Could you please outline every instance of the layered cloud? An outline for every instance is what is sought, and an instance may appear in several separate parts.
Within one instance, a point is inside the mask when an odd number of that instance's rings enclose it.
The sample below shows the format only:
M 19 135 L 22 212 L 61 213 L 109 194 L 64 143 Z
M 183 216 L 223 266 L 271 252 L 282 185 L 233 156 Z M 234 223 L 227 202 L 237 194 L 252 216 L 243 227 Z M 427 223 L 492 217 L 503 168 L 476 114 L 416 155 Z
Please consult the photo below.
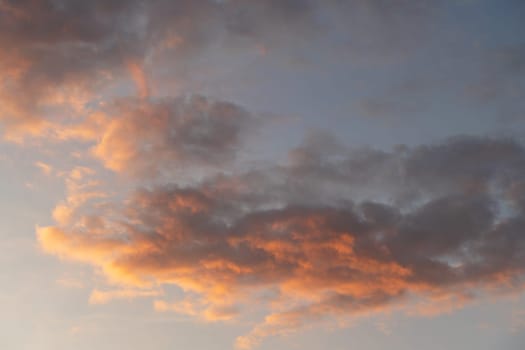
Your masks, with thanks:
M 224 320 L 246 315 L 249 305 L 260 302 L 268 316 L 246 336 L 238 338 L 238 348 L 250 348 L 268 335 L 285 334 L 323 320 L 356 316 L 408 304 L 417 297 L 426 301 L 419 314 L 432 313 L 431 306 L 444 300 L 454 307 L 482 296 L 523 288 L 525 245 L 521 232 L 525 217 L 524 198 L 525 148 L 514 140 L 460 137 L 440 144 L 411 148 L 401 147 L 389 152 L 369 149 L 349 150 L 325 133 L 311 135 L 301 146 L 290 152 L 289 160 L 284 164 L 237 174 L 215 175 L 192 185 L 168 183 L 152 188 L 137 189 L 124 203 L 111 204 L 115 217 L 95 212 L 97 227 L 62 225 L 38 228 L 38 237 L 43 249 L 64 258 L 89 263 L 104 273 L 110 283 L 147 290 L 173 284 L 185 291 L 186 299 L 179 300 L 157 300 L 155 306 L 158 311 L 173 311 L 210 320 Z

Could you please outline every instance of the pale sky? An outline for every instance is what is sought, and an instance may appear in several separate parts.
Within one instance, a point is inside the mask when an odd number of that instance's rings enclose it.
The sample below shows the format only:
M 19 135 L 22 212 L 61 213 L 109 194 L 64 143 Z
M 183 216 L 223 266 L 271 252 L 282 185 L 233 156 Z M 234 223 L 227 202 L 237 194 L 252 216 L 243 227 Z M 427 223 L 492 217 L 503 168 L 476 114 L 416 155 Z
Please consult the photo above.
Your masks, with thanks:
M 149 0 L 0 0 L 0 209 L 4 214 L 0 226 L 2 245 L 0 283 L 0 348 L 19 350 L 140 350 L 291 350 L 398 350 L 522 350 L 525 343 L 525 61 L 525 2 L 518 0 Z

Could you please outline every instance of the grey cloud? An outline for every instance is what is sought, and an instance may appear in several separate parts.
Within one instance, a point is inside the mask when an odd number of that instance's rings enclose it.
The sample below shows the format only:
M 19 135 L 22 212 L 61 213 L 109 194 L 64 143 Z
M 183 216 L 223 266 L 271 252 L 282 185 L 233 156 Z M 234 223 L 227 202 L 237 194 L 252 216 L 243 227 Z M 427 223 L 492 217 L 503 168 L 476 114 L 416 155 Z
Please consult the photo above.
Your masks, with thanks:
M 109 3 L 105 1 L 43 1 L 3 1 L 0 7 L 0 46 L 6 54 L 0 61 L 0 69 L 5 79 L 0 89 L 0 97 L 3 101 L 2 120 L 9 125 L 37 124 L 46 118 L 45 113 L 47 105 L 56 105 L 57 95 L 66 95 L 76 90 L 80 92 L 91 91 L 95 88 L 102 89 L 102 84 L 108 84 L 110 75 L 118 76 L 122 71 L 124 61 L 141 56 L 141 48 L 136 38 L 138 34 L 135 29 L 133 10 L 136 3 L 132 1 L 117 1 Z
M 239 146 L 245 138 L 245 131 L 255 123 L 255 118 L 243 108 L 229 102 L 219 101 L 197 95 L 151 101 L 133 99 L 124 99 L 116 101 L 106 108 L 107 124 L 103 122 L 100 141 L 93 148 L 94 155 L 102 160 L 108 168 L 125 173 L 153 177 L 175 171 L 186 166 L 215 166 L 229 164 L 235 159 Z
M 206 283 L 219 284 L 225 279 L 238 288 L 271 285 L 293 281 L 320 293 L 327 288 L 333 292 L 341 294 L 347 284 L 370 288 L 381 295 L 401 295 L 429 290 L 468 290 L 475 285 L 483 287 L 501 276 L 508 276 L 516 281 L 523 281 L 525 246 L 521 229 L 525 214 L 520 206 L 508 213 L 503 204 L 512 205 L 514 199 L 503 196 L 511 181 L 499 181 L 507 176 L 516 181 L 525 174 L 525 149 L 514 141 L 476 138 L 459 138 L 441 144 L 381 154 L 382 163 L 396 157 L 406 182 L 388 180 L 390 173 L 376 173 L 377 178 L 386 177 L 381 189 L 391 200 L 358 200 L 345 190 L 326 193 L 321 183 L 331 181 L 334 172 L 340 174 L 337 179 L 341 188 L 367 186 L 364 180 L 333 169 L 321 182 L 317 169 L 296 163 L 277 174 L 279 192 L 272 188 L 277 184 L 258 180 L 257 187 L 243 181 L 250 177 L 233 177 L 225 181 L 225 174 L 190 187 L 168 186 L 140 191 L 129 201 L 123 218 L 125 235 L 131 248 L 147 242 L 156 248 L 118 257 L 113 263 L 129 273 L 163 280 L 177 277 L 179 268 L 193 268 L 204 276 L 219 272 L 213 267 L 207 267 L 206 261 L 217 260 L 237 268 L 220 277 L 209 277 Z M 395 197 L 404 192 L 419 192 L 420 198 L 409 205 L 399 206 Z M 359 154 L 361 167 L 376 167 L 377 160 L 372 152 L 369 159 Z M 293 193 L 285 189 L 294 182 L 299 190 L 304 189 L 303 202 Z M 360 303 L 359 292 L 348 291 L 353 304 Z M 315 181 L 297 183 L 298 168 L 302 178 L 314 177 Z M 471 191 L 464 181 L 485 184 Z M 328 163 L 334 168 L 347 165 L 351 158 L 338 163 Z M 425 188 L 441 177 L 441 187 Z M 490 185 L 495 182 L 502 191 L 493 191 Z M 401 190 L 395 187 L 398 183 L 407 188 Z M 397 281 L 384 284 L 385 278 Z
M 107 204 L 102 210 L 117 213 L 108 218 L 101 209 L 89 208 L 89 219 L 97 225 L 96 233 L 76 226 L 39 228 L 39 239 L 45 250 L 63 257 L 88 262 L 101 268 L 112 279 L 124 284 L 178 285 L 202 306 L 202 312 L 213 315 L 212 310 L 236 310 L 243 314 L 248 312 L 248 306 L 265 294 L 266 302 L 282 306 L 275 311 L 265 304 L 271 314 L 238 342 L 254 345 L 267 335 L 286 334 L 313 322 L 338 317 L 351 317 L 409 304 L 412 298 L 430 298 L 444 295 L 464 302 L 495 293 L 521 290 L 525 282 L 525 254 L 523 193 L 509 196 L 509 191 L 522 183 L 525 172 L 525 148 L 515 140 L 472 137 L 457 137 L 438 144 L 410 148 L 401 146 L 391 151 L 349 150 L 325 133 L 311 135 L 293 153 L 289 163 L 239 174 L 219 174 L 189 185 L 177 184 L 176 179 L 140 189 L 122 203 Z M 169 161 L 148 153 L 147 147 L 139 146 L 136 150 L 141 155 L 129 163 L 153 159 L 153 164 Z M 165 109 L 215 105 L 199 99 L 181 104 L 160 105 Z M 148 138 L 125 131 L 126 136 L 148 142 Z M 168 136 L 152 149 L 166 147 Z M 204 147 L 222 148 L 207 140 Z M 158 131 L 153 131 L 154 141 L 159 139 Z M 82 218 L 84 207 L 74 216 Z M 142 133 L 142 123 L 135 128 Z
M 324 2 L 296 1 L 165 1 L 61 1 L 41 0 L 37 1 L 3 1 L 0 10 L 0 45 L 7 54 L 0 61 L 0 68 L 7 81 L 0 88 L 1 97 L 6 103 L 1 118 L 6 125 L 35 124 L 43 119 L 48 106 L 59 93 L 70 93 L 75 89 L 90 93 L 107 89 L 129 75 L 126 69 L 127 63 L 150 64 L 158 50 L 166 48 L 164 64 L 172 68 L 175 57 L 179 62 L 184 56 L 193 57 L 203 49 L 218 43 L 224 46 L 246 45 L 246 38 L 251 49 L 255 44 L 288 46 L 301 40 L 309 42 L 333 30 L 351 38 L 353 43 L 372 38 L 380 40 L 388 33 L 397 33 L 395 38 L 390 38 L 384 42 L 395 43 L 407 37 L 404 33 L 409 22 L 419 27 L 420 19 L 434 16 L 427 5 L 415 5 L 408 2 L 397 2 L 393 7 L 381 1 Z M 326 20 L 334 14 L 351 17 L 332 21 Z M 382 41 L 370 45 L 379 51 L 386 46 Z M 359 47 L 358 51 L 369 52 L 365 47 Z M 374 28 L 375 24 L 382 24 L 380 29 Z M 333 26 L 336 21 L 341 27 Z M 417 33 L 424 32 L 418 27 Z

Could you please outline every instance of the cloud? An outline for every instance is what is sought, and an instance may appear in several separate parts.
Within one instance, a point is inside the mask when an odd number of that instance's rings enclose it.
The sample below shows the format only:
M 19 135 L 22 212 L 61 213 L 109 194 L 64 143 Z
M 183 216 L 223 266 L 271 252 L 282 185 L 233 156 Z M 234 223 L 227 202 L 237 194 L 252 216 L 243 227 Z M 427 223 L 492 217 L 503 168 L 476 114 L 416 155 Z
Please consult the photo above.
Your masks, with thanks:
M 130 62 L 128 65 L 128 69 L 137 88 L 140 97 L 145 98 L 150 95 L 150 90 L 147 77 L 143 67 L 136 63 Z
M 385 58 L 393 49 L 406 52 L 413 42 L 424 42 L 414 39 L 414 33 L 426 33 L 436 10 L 427 0 L 415 6 L 409 1 L 398 1 L 389 6 L 383 0 L 342 2 L 334 0 L 321 3 L 295 0 L 279 1 L 169 1 L 165 0 L 143 1 L 69 1 L 59 0 L 21 1 L 1 0 L 0 5 L 0 47 L 5 54 L 0 58 L 0 73 L 4 79 L 0 87 L 0 118 L 7 137 L 13 140 L 21 140 L 26 135 L 37 135 L 54 129 L 90 109 L 107 96 L 122 95 L 122 86 L 134 82 L 140 97 L 150 96 L 153 91 L 150 74 L 170 75 L 179 62 L 195 62 L 195 57 L 217 44 L 231 48 L 265 47 L 266 52 L 274 47 L 289 47 L 300 40 L 309 45 L 328 33 L 346 33 L 343 45 L 354 55 L 373 55 Z M 325 21 L 325 17 L 333 17 L 334 21 Z
M 110 75 L 118 74 L 121 57 L 133 56 L 140 45 L 130 45 L 136 32 L 131 12 L 136 3 L 132 1 L 116 1 L 109 4 L 103 1 L 94 1 L 87 3 L 80 1 L 4 1 L 0 5 L 0 46 L 5 53 L 0 60 L 0 72 L 5 78 L 0 86 L 1 116 L 3 124 L 12 139 L 26 133 L 39 133 L 51 123 L 49 115 L 52 110 L 65 112 L 71 107 L 81 108 L 90 98 L 95 89 L 108 82 Z
M 525 220 L 525 151 L 521 143 L 510 139 L 459 137 L 437 144 L 412 147 L 401 146 L 389 151 L 368 148 L 350 149 L 327 133 L 311 133 L 301 145 L 290 151 L 285 163 L 238 170 L 235 163 L 257 117 L 237 104 L 198 95 L 156 97 L 155 79 L 177 70 L 179 62 L 191 62 L 218 46 L 226 48 L 262 47 L 268 56 L 275 49 L 313 45 L 329 37 L 338 50 L 326 50 L 367 64 L 405 57 L 415 48 L 432 39 L 433 21 L 442 9 L 433 2 L 367 0 L 314 2 L 293 0 L 193 1 L 82 1 L 78 0 L 0 1 L 0 76 L 0 119 L 7 138 L 18 141 L 29 134 L 63 142 L 80 142 L 103 166 L 130 181 L 131 193 L 117 193 L 102 189 L 99 173 L 90 167 L 77 167 L 65 174 L 66 198 L 53 209 L 54 226 L 37 227 L 37 237 L 42 250 L 61 258 L 91 265 L 114 289 L 94 289 L 89 302 L 102 304 L 115 299 L 161 296 L 157 288 L 176 285 L 184 294 L 181 300 L 155 300 L 154 309 L 180 313 L 207 321 L 223 321 L 243 317 L 253 305 L 260 304 L 266 318 L 236 342 L 239 348 L 252 348 L 269 335 L 285 335 L 316 323 L 388 310 L 419 300 L 415 313 L 429 316 L 440 310 L 451 310 L 486 294 L 521 288 L 524 279 L 525 243 L 521 233 Z M 361 108 L 370 115 L 382 115 L 387 109 L 402 114 L 419 110 L 419 104 L 398 103 L 404 92 L 414 92 L 412 85 L 386 92 L 383 97 L 364 99 Z M 521 48 L 502 57 L 514 71 L 522 71 Z M 496 86 L 507 86 L 497 69 L 486 78 Z M 186 170 L 194 179 L 185 182 L 177 175 Z M 47 164 L 35 164 L 45 173 L 53 172 Z M 480 95 L 493 94 L 489 88 Z
M 106 168 L 116 173 L 133 178 L 173 178 L 174 174 L 188 171 L 217 169 L 232 165 L 238 157 L 242 148 L 249 140 L 250 133 L 256 130 L 262 120 L 237 104 L 196 94 L 189 94 L 175 97 L 155 98 L 133 97 L 113 99 L 73 123 L 55 125 L 52 130 L 39 138 L 56 144 L 67 143 L 79 146 L 82 154 L 99 161 Z M 70 175 L 66 183 L 70 187 L 88 175 L 94 175 L 94 170 L 78 165 Z
M 524 278 L 525 244 L 520 231 L 525 221 L 523 182 L 525 172 L 525 148 L 514 140 L 473 137 L 457 137 L 439 144 L 382 151 L 370 149 L 350 150 L 325 133 L 310 135 L 304 143 L 292 151 L 286 164 L 239 173 L 215 175 L 189 185 L 166 184 L 139 189 L 122 203 L 114 203 L 110 217 L 92 207 L 89 214 L 100 219 L 96 230 L 63 223 L 56 227 L 38 228 L 38 236 L 43 250 L 65 258 L 91 264 L 104 273 L 109 281 L 131 288 L 159 285 L 175 285 L 183 290 L 188 299 L 173 302 L 157 301 L 154 308 L 161 311 L 173 311 L 207 320 L 227 319 L 247 313 L 248 306 L 259 302 L 267 314 L 265 320 L 244 337 L 237 339 L 239 349 L 254 346 L 267 336 L 287 334 L 319 322 L 346 317 L 356 317 L 408 305 L 415 298 L 422 301 L 411 313 L 432 315 L 436 304 L 451 310 L 485 295 L 522 288 Z M 74 213 L 81 221 L 81 207 Z
M 53 172 L 53 167 L 50 165 L 46 163 L 39 161 L 37 161 L 36 163 L 35 161 L 35 165 L 44 175 L 48 176 L 52 174 Z
M 105 290 L 94 289 L 91 293 L 89 299 L 89 304 L 105 304 L 111 301 L 121 299 L 130 300 L 141 297 L 153 297 L 157 296 L 162 295 L 162 292 L 158 290 L 152 290 L 144 289 L 146 290 L 136 289 L 127 289 Z
M 93 155 L 102 161 L 106 167 L 117 172 L 151 176 L 185 166 L 223 165 L 234 160 L 239 146 L 244 137 L 245 131 L 254 123 L 254 118 L 243 108 L 229 102 L 219 101 L 196 95 L 186 97 L 181 97 L 156 101 L 147 101 L 131 99 L 116 101 L 101 117 L 105 122 L 100 126 L 96 144 L 92 149 Z
M 55 207 L 52 214 L 55 221 L 64 225 L 74 220 L 75 211 L 88 203 L 92 205 L 94 201 L 108 197 L 108 193 L 104 192 L 100 187 L 101 183 L 92 177 L 97 173 L 92 169 L 87 167 L 77 166 L 67 173 L 61 173 L 60 175 L 65 177 L 65 181 L 67 197 L 57 205 Z M 95 225 L 89 224 L 100 220 L 87 216 L 83 219 L 83 225 L 93 230 L 96 230 Z

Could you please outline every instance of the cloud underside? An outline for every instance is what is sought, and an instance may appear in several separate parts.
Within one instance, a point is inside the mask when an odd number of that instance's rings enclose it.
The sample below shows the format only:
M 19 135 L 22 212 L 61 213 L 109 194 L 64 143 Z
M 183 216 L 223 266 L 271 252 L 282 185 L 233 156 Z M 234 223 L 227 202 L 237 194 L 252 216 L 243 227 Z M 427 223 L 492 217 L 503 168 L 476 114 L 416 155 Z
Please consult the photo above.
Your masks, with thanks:
M 416 297 L 431 300 L 419 313 L 433 313 L 433 299 L 457 306 L 479 297 L 521 289 L 524 275 L 525 241 L 522 230 L 525 220 L 525 149 L 515 141 L 483 138 L 455 138 L 441 144 L 411 148 L 402 147 L 390 152 L 367 149 L 348 150 L 324 133 L 309 135 L 302 145 L 291 151 L 285 164 L 237 174 L 220 174 L 189 186 L 166 183 L 136 190 L 124 203 L 105 204 L 104 210 L 118 213 L 113 218 L 92 209 L 88 227 L 79 209 L 72 224 L 38 228 L 38 238 L 44 250 L 64 258 L 89 263 L 102 271 L 111 282 L 140 290 L 174 284 L 186 292 L 183 300 L 157 300 L 155 306 L 158 311 L 173 311 L 209 320 L 223 320 L 245 315 L 253 304 L 259 304 L 268 316 L 251 333 L 238 339 L 239 348 L 250 348 L 267 335 L 284 334 L 324 319 L 356 316 L 407 304 Z

